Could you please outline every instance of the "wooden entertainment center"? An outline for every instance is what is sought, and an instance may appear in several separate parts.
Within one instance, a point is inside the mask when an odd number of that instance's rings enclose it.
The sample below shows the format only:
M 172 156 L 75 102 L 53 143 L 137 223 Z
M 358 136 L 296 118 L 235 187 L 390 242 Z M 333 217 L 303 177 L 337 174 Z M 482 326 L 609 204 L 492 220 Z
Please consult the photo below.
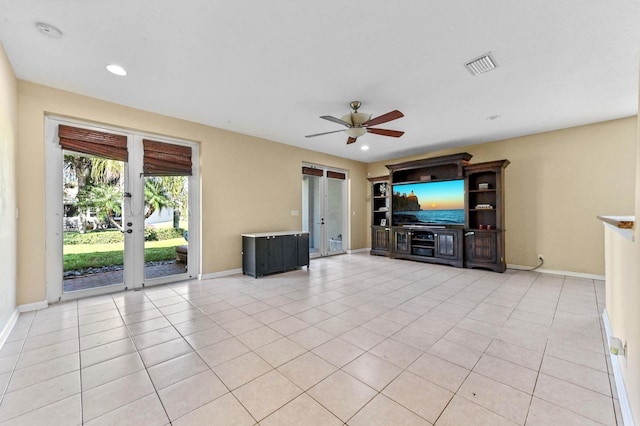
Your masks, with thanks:
M 480 268 L 501 272 L 506 271 L 504 235 L 504 170 L 509 164 L 509 160 L 503 160 L 474 164 L 470 163 L 471 154 L 460 153 L 450 155 L 388 165 L 389 175 L 371 178 L 371 205 L 372 215 L 371 254 L 418 261 L 451 265 L 457 267 Z M 418 219 L 418 215 L 401 215 L 394 211 L 394 185 L 448 181 L 464 181 L 464 222 L 449 224 L 445 222 L 430 223 Z M 412 209 L 418 211 L 423 210 L 412 192 L 410 198 L 415 198 Z

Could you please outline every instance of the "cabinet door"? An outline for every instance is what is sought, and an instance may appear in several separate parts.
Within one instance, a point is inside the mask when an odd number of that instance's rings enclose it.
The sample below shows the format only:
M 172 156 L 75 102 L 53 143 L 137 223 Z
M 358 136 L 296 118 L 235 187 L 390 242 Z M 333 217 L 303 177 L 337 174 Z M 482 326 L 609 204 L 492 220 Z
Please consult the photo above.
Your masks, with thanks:
M 300 234 L 297 238 L 297 258 L 298 256 L 297 265 L 300 267 L 305 265 L 309 266 L 309 234 Z
M 268 245 L 269 249 L 268 258 L 268 273 L 282 271 L 284 268 L 284 243 L 285 239 L 279 235 L 275 237 L 268 237 Z
M 457 241 L 457 235 L 455 232 L 451 232 L 443 230 L 435 234 L 436 240 L 436 257 L 445 258 L 456 259 L 458 258 Z
M 389 250 L 389 240 L 388 236 L 389 228 L 381 227 L 372 227 L 372 248 L 375 250 Z
M 395 230 L 393 233 L 393 251 L 397 253 L 401 253 L 406 254 L 410 253 L 410 240 L 411 232 L 407 230 Z
M 282 270 L 289 270 L 297 267 L 298 260 L 297 243 L 297 235 L 285 235 L 277 237 L 282 241 L 283 249 L 283 263 Z
M 265 237 L 254 238 L 255 242 L 255 276 L 261 276 L 269 272 L 269 240 Z
M 494 232 L 478 232 L 476 231 L 467 233 L 466 242 L 467 261 L 472 262 L 482 262 L 495 263 L 497 260 L 497 249 L 496 245 L 497 241 L 497 234 Z

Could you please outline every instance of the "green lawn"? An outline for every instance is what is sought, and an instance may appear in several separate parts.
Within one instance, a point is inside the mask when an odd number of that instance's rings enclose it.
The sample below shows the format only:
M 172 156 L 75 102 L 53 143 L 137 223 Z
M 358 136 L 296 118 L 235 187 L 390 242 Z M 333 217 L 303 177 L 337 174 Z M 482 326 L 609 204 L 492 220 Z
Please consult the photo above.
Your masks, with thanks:
M 63 249 L 64 255 L 64 271 L 83 269 L 91 267 L 98 267 L 116 265 L 123 265 L 123 243 L 116 243 L 114 244 L 91 244 L 65 245 Z M 158 261 L 175 259 L 175 246 L 188 244 L 183 238 L 172 239 L 159 241 L 149 241 L 145 242 L 145 261 Z

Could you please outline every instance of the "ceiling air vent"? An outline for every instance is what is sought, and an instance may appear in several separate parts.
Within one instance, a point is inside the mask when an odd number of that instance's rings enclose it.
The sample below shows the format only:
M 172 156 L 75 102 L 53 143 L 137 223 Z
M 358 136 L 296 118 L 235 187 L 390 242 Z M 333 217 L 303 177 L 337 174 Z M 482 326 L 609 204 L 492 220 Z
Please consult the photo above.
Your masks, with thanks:
M 472 75 L 478 75 L 487 72 L 496 68 L 497 64 L 489 52 L 486 54 L 467 63 L 466 66 L 469 71 Z

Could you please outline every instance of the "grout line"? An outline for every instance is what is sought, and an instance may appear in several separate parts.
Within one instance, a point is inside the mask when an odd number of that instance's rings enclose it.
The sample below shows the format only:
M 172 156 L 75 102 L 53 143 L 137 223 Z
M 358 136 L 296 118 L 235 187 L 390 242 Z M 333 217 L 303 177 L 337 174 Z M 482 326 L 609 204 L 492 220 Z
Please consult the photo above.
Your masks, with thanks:
M 343 293 L 341 297 L 337 298 L 332 298 L 324 304 L 337 303 L 344 299 L 350 301 L 350 305 L 344 305 L 349 309 L 336 315 L 326 312 L 330 315 L 329 319 L 338 317 L 346 312 L 357 310 L 361 307 L 380 300 L 385 300 L 388 296 L 404 289 L 408 291 L 415 291 L 414 288 L 420 285 L 422 281 L 426 281 L 429 279 L 438 279 L 438 284 L 434 285 L 419 293 L 414 294 L 408 293 L 409 297 L 405 294 L 397 300 L 403 300 L 393 305 L 381 305 L 386 309 L 376 314 L 364 322 L 358 322 L 351 330 L 361 327 L 369 321 L 380 317 L 390 311 L 398 309 L 403 312 L 407 312 L 399 308 L 404 304 L 419 298 L 422 296 L 429 297 L 426 293 L 433 291 L 439 288 L 445 289 L 450 287 L 452 280 L 455 281 L 458 277 L 466 275 L 466 271 L 460 271 L 456 274 L 450 274 L 450 270 L 442 268 L 433 269 L 429 269 L 430 274 L 414 280 L 410 280 L 411 274 L 406 274 L 399 276 L 393 276 L 392 272 L 404 270 L 399 268 L 393 271 L 384 271 L 389 273 L 388 279 L 376 283 L 370 287 L 366 288 L 360 285 L 360 282 L 353 282 L 352 277 L 363 278 L 363 273 L 358 273 L 359 262 L 348 262 L 344 258 L 339 265 L 349 267 L 344 271 L 332 273 L 329 279 L 321 274 L 322 268 L 315 267 L 313 272 L 319 272 L 315 277 L 309 277 L 306 273 L 303 279 L 307 280 L 303 286 L 297 285 L 292 286 L 291 284 L 296 284 L 297 280 L 290 280 L 280 277 L 275 277 L 271 281 L 266 277 L 260 282 L 261 288 L 257 290 L 255 285 L 247 286 L 249 284 L 256 284 L 254 280 L 249 281 L 245 279 L 241 281 L 236 277 L 225 277 L 212 281 L 221 284 L 225 283 L 225 280 L 234 280 L 229 288 L 224 290 L 222 285 L 211 285 L 207 282 L 206 286 L 198 281 L 195 287 L 198 291 L 202 291 L 207 293 L 206 297 L 212 297 L 219 298 L 223 301 L 227 301 L 238 297 L 250 296 L 259 301 L 264 300 L 257 294 L 272 294 L 267 298 L 274 297 L 284 297 L 288 294 L 296 293 L 296 297 L 287 303 L 301 303 L 308 307 L 308 308 L 301 312 L 293 315 L 288 314 L 284 319 L 293 317 L 299 319 L 296 315 L 315 309 L 322 305 L 313 304 L 309 305 L 301 301 L 323 295 L 323 293 L 336 292 L 340 293 L 338 289 L 343 288 L 353 290 L 347 293 Z M 443 300 L 437 300 L 438 305 L 432 307 L 426 308 L 422 311 L 421 315 L 408 322 L 397 323 L 392 320 L 387 320 L 402 327 L 390 335 L 384 334 L 384 339 L 373 347 L 377 346 L 381 343 L 391 339 L 395 341 L 394 336 L 406 328 L 415 323 L 426 314 L 441 306 L 445 303 L 449 303 L 469 310 L 464 316 L 440 335 L 436 343 L 442 339 L 462 322 L 476 307 L 482 303 L 494 305 L 491 301 L 487 301 L 488 298 L 505 288 L 510 280 L 517 275 L 513 274 L 506 278 L 499 284 L 491 285 L 494 287 L 491 292 L 487 293 L 483 291 L 474 292 L 472 287 L 482 281 L 488 274 L 478 274 L 473 281 L 460 283 L 454 282 L 455 286 L 453 287 L 456 291 Z M 209 369 L 223 384 L 229 393 L 232 393 L 237 402 L 245 409 L 254 420 L 253 414 L 241 403 L 229 388 L 217 375 L 211 366 L 206 363 L 199 353 L 186 339 L 187 336 L 180 332 L 176 327 L 180 323 L 193 320 L 188 320 L 175 324 L 168 320 L 167 316 L 160 310 L 167 306 L 171 306 L 171 304 L 158 308 L 156 304 L 159 301 L 164 299 L 164 297 L 150 299 L 146 293 L 152 294 L 171 291 L 175 294 L 166 297 L 171 297 L 178 295 L 182 300 L 176 303 L 186 302 L 204 315 L 202 318 L 206 318 L 212 321 L 216 327 L 221 327 L 226 330 L 223 323 L 221 324 L 211 319 L 210 315 L 214 315 L 215 313 L 209 315 L 200 309 L 207 305 L 203 305 L 199 307 L 194 305 L 191 300 L 186 299 L 184 295 L 190 292 L 179 294 L 177 289 L 174 289 L 172 285 L 167 285 L 160 288 L 156 287 L 150 292 L 148 288 L 143 291 L 145 295 L 143 303 L 151 303 L 160 313 L 159 318 L 163 318 L 168 321 L 170 325 L 187 344 L 197 355 L 201 361 L 205 363 Z M 545 355 L 550 335 L 558 313 L 558 307 L 564 294 L 568 298 L 564 292 L 566 276 L 564 277 L 559 291 L 555 296 L 555 307 L 552 320 L 551 325 L 547 326 L 542 325 L 547 328 L 547 338 L 541 360 L 537 370 L 536 378 L 531 396 L 533 399 L 533 394 L 537 385 L 543 360 Z M 409 368 L 417 362 L 424 353 L 428 353 L 428 350 L 424 350 L 417 348 L 422 354 L 403 368 L 391 363 L 396 367 L 400 368 L 400 372 L 379 391 L 376 389 L 371 388 L 376 391 L 375 395 L 366 403 L 359 408 L 350 418 L 351 419 L 361 411 L 367 407 L 369 403 L 381 394 L 392 383 L 402 374 L 409 371 Z M 477 302 L 473 308 L 457 303 L 451 299 L 462 293 L 467 291 L 477 295 L 484 295 L 484 297 Z M 497 334 L 491 338 L 491 343 L 482 352 L 481 357 L 476 360 L 474 367 L 470 368 L 465 378 L 458 387 L 451 398 L 440 412 L 437 419 L 439 419 L 446 410 L 455 396 L 457 395 L 460 388 L 468 378 L 471 373 L 482 357 L 487 351 L 492 342 L 496 341 Z M 509 315 L 500 328 L 504 327 L 504 324 L 512 317 L 518 306 L 530 292 L 534 286 L 537 280 L 541 278 L 539 273 L 532 281 L 528 283 L 527 288 L 519 297 L 515 306 L 511 308 L 507 306 L 511 311 Z M 330 363 L 336 370 L 311 387 L 312 388 L 325 380 L 336 372 L 341 371 L 359 381 L 361 380 L 342 369 L 367 353 L 377 357 L 377 355 L 371 353 L 372 348 L 369 348 L 348 363 L 339 368 Z M 317 347 L 341 337 L 342 335 L 334 337 L 333 333 L 329 333 L 332 337 L 330 340 L 310 349 L 304 348 L 305 352 L 294 358 L 284 363 L 283 365 L 313 351 Z M 149 370 L 146 365 L 141 359 L 144 368 L 156 394 L 159 399 L 168 419 L 168 414 L 164 405 L 159 397 L 158 391 L 149 373 Z M 141 358 L 139 350 L 130 331 L 129 326 L 143 321 L 139 321 L 131 324 L 124 324 L 128 337 L 134 345 L 137 356 Z M 266 418 L 272 415 L 295 399 L 304 394 L 313 399 L 306 391 L 301 389 L 302 393 L 297 395 L 290 401 L 285 402 L 282 406 L 271 412 Z M 124 321 L 123 306 L 119 306 L 115 298 L 112 297 L 112 301 L 119 313 L 119 318 Z M 247 317 L 255 319 L 254 315 L 261 313 L 248 314 L 241 309 L 243 305 L 240 306 L 232 306 L 227 310 L 240 310 Z M 306 289 L 315 289 L 323 291 L 315 292 L 309 292 L 309 296 L 300 298 L 298 292 Z M 278 367 L 274 367 L 268 363 L 271 368 L 266 372 L 252 379 L 252 381 L 267 374 L 274 371 L 278 371 Z M 405 284 L 401 286 L 390 286 L 389 283 L 392 283 L 399 279 Z M 307 324 L 302 330 L 317 326 L 317 322 L 313 324 L 303 320 Z M 249 347 L 250 353 L 253 353 L 261 359 L 266 362 L 255 350 Z M 81 395 L 82 393 L 82 363 L 80 366 L 80 377 Z M 386 290 L 381 293 L 370 291 L 379 287 Z M 80 325 L 78 320 L 77 328 L 79 341 L 78 344 L 80 347 Z M 528 417 L 532 402 L 532 398 L 529 402 L 529 408 L 524 419 Z M 412 274 L 422 269 L 416 266 L 415 268 L 411 268 Z M 474 331 L 463 329 L 467 332 L 488 337 Z M 503 416 L 483 406 L 479 405 L 482 408 L 498 415 Z M 77 302 L 76 304 L 76 318 L 80 317 Z M 20 354 L 22 353 L 27 337 L 23 340 Z M 87 313 L 83 315 L 91 315 L 98 314 L 103 311 Z M 267 310 L 274 309 L 279 309 L 279 307 L 271 305 Z M 269 324 L 265 324 L 260 321 L 261 325 L 272 329 Z M 400 403 L 397 404 L 412 412 L 409 408 Z M 32 326 L 36 315 L 34 315 L 29 326 Z M 230 333 L 235 340 L 238 334 L 234 333 Z M 158 330 L 158 329 L 139 334 L 140 335 L 153 332 Z M 366 312 L 369 316 L 373 314 L 368 311 L 362 310 L 362 312 Z M 374 270 L 379 273 L 383 266 Z M 367 274 L 372 277 L 376 277 L 375 273 Z M 334 417 L 335 415 L 332 411 L 325 407 Z M 185 311 L 179 311 L 167 315 L 171 315 Z M 78 357 L 80 357 L 81 352 L 79 347 Z M 235 357 L 224 362 L 228 362 L 238 357 Z M 83 410 L 82 415 L 84 420 L 84 408 L 81 406 Z M 483 323 L 486 321 L 480 320 L 474 320 Z M 442 281 L 438 277 L 446 277 Z M 82 306 L 86 308 L 94 305 Z M 438 355 L 432 355 L 440 358 L 442 357 Z M 564 410 L 572 411 L 565 408 L 561 407 Z M 434 383 L 435 386 L 443 387 L 439 385 Z M 479 291 L 484 287 L 478 287 Z M 89 324 L 93 324 L 101 321 L 97 321 Z M 136 401 L 130 401 L 127 405 Z M 329 283 L 340 283 L 333 285 Z M 201 408 L 197 406 L 194 410 Z M 359 302 L 354 305 L 352 302 Z M 15 371 L 15 364 L 12 373 Z M 504 360 L 506 363 L 511 361 Z M 323 406 L 318 400 L 319 405 Z M 288 339 L 288 336 L 282 336 Z M 19 358 L 19 356 L 16 360 L 16 364 Z M 4 392 L 1 397 L 4 398 Z M 115 410 L 122 408 L 123 407 L 119 407 Z M 366 272 L 374 272 L 370 270 Z M 361 298 L 357 297 L 361 294 Z M 133 315 L 140 312 L 130 314 Z M 530 323 L 528 320 L 524 322 Z M 220 343 L 216 341 L 214 344 Z M 467 347 L 463 343 L 462 346 Z M 7 387 L 10 382 L 8 380 Z M 366 386 L 370 386 L 363 382 Z M 246 383 L 238 387 L 246 385 Z M 170 359 L 176 359 L 176 357 Z M 432 382 L 426 379 L 422 379 Z M 103 320 L 108 321 L 109 319 Z M 512 386 L 505 384 L 507 386 Z

